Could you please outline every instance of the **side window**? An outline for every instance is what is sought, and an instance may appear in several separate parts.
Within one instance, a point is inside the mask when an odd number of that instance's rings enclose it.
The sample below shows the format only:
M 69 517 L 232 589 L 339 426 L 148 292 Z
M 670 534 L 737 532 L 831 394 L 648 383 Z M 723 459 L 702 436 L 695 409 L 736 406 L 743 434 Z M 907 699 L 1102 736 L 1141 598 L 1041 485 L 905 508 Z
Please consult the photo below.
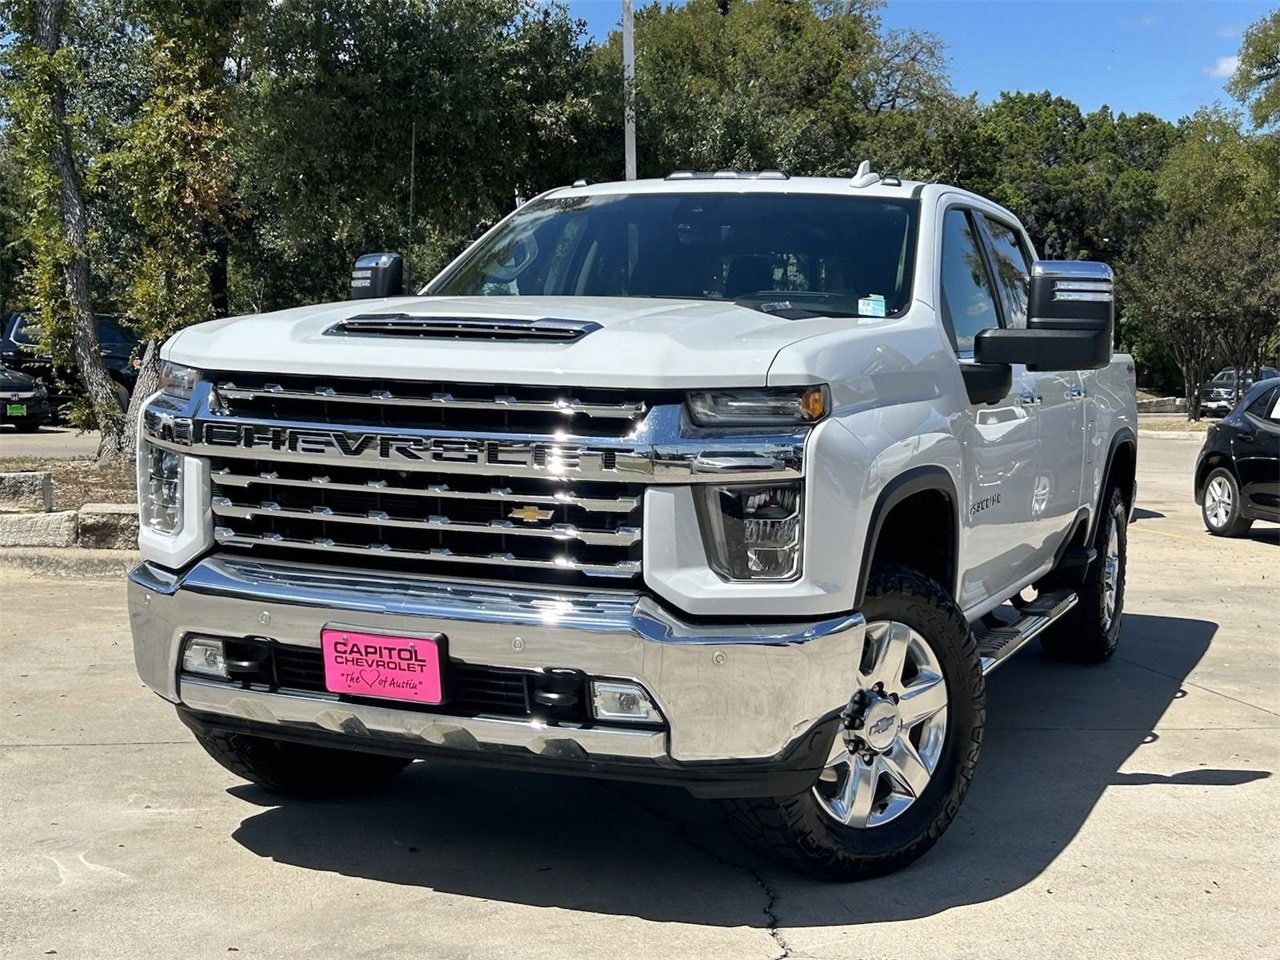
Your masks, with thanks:
M 1273 405 L 1273 400 L 1277 402 L 1277 391 L 1273 389 L 1264 392 L 1246 409 L 1247 413 L 1260 419 L 1267 419 L 1270 412 L 1270 418 L 1274 419 L 1280 416 L 1280 401 Z M 1274 405 L 1278 409 L 1272 409 Z
M 953 207 L 945 215 L 943 226 L 941 276 L 941 306 L 944 323 L 957 353 L 968 356 L 972 354 L 974 336 L 981 330 L 999 326 L 1000 322 L 983 256 L 967 211 Z
M 1026 325 L 1029 294 L 1029 279 L 1030 261 L 1017 232 L 1006 224 L 984 217 L 991 241 L 991 249 L 996 275 L 996 281 L 1002 292 L 1007 317 L 1011 327 L 1024 329 Z

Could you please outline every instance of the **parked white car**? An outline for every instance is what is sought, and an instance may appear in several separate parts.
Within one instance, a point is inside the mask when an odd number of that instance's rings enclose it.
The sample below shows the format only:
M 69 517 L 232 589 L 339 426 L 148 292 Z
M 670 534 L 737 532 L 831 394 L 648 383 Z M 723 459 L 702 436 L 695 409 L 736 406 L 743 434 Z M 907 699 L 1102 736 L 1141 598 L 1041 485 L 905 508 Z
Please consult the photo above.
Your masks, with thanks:
M 767 852 L 826 877 L 849 880 L 897 869 L 929 849 L 953 818 L 976 767 L 985 716 L 984 676 L 1036 636 L 1054 657 L 1101 662 L 1115 651 L 1123 609 L 1127 520 L 1133 507 L 1136 448 L 1133 362 L 1112 354 L 1112 275 L 1103 264 L 1039 262 L 1023 228 L 1008 210 L 955 187 L 882 178 L 864 165 L 855 179 L 797 179 L 777 173 L 675 174 L 663 180 L 574 185 L 540 195 L 494 227 L 417 295 L 358 300 L 207 323 L 182 331 L 164 346 L 163 386 L 143 412 L 139 462 L 143 557 L 128 585 L 138 669 L 216 759 L 237 774 L 288 794 L 338 793 L 380 785 L 412 759 L 454 758 L 498 766 L 673 784 L 724 801 L 732 823 Z M 360 292 L 376 292 L 394 257 L 361 260 Z

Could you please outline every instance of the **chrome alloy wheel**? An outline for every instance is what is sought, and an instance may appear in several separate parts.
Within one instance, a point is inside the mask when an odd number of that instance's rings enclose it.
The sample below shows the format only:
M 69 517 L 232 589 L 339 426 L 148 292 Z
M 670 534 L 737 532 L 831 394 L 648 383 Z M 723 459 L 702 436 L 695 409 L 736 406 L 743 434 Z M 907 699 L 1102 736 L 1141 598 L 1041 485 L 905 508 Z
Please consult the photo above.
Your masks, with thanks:
M 1224 528 L 1227 524 L 1231 514 L 1233 503 L 1233 494 L 1230 483 L 1223 476 L 1217 476 L 1211 480 L 1206 490 L 1205 517 L 1215 530 Z
M 1104 631 L 1110 630 L 1115 618 L 1118 598 L 1120 569 L 1119 529 L 1113 517 L 1112 519 L 1104 559 L 1103 575 Z
M 888 823 L 906 811 L 925 790 L 941 758 L 947 727 L 947 691 L 939 659 L 926 640 L 916 631 L 901 622 L 879 621 L 867 625 L 864 651 L 857 678 L 858 687 L 845 710 L 827 763 L 812 791 L 821 808 L 840 825 L 867 829 Z

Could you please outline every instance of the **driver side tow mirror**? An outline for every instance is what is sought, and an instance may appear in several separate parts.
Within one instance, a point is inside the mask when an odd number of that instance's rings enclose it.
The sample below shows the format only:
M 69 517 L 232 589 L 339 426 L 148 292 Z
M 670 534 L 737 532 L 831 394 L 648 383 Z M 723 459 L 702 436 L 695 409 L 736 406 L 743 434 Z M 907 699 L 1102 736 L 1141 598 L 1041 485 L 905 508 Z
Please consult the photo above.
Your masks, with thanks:
M 351 274 L 351 299 L 380 298 L 399 296 L 403 295 L 404 286 L 403 260 L 400 254 L 392 252 L 363 254 L 356 259 Z
M 1030 371 L 1064 371 L 1102 369 L 1110 363 L 1113 347 L 1114 307 L 1114 277 L 1111 268 L 1104 263 L 1080 261 L 1039 261 L 1031 268 L 1027 329 L 994 328 L 978 332 L 973 343 L 975 364 L 1025 364 Z

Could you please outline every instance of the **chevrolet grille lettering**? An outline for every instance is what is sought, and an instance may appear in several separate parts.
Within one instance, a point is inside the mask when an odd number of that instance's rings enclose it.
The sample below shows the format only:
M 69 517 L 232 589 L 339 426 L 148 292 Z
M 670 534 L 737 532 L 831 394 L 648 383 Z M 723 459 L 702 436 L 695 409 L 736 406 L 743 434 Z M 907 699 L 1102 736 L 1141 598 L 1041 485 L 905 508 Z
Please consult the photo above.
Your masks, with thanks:
M 335 459 L 420 462 L 424 464 L 488 466 L 559 475 L 586 472 L 603 472 L 606 468 L 606 452 L 582 447 L 526 441 L 477 440 L 329 430 L 319 427 L 284 427 L 206 421 L 198 426 L 197 440 L 208 446 L 277 451 Z M 608 469 L 614 468 L 611 454 Z

